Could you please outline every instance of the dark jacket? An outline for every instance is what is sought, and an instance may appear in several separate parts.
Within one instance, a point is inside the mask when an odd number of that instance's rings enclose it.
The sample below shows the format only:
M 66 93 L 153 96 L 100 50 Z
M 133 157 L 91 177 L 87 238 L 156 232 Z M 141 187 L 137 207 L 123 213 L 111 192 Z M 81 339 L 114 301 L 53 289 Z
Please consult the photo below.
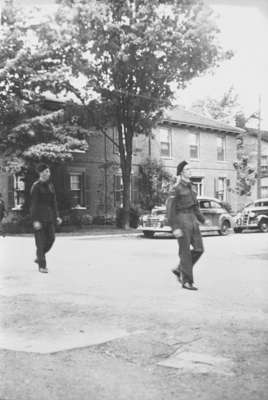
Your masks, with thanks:
M 183 180 L 177 184 L 172 191 L 167 201 L 167 216 L 169 225 L 174 229 L 180 228 L 179 218 L 175 218 L 181 213 L 190 212 L 194 213 L 197 219 L 200 223 L 204 223 L 206 218 L 201 214 L 198 203 L 197 198 L 196 192 L 194 191 L 193 186 L 190 182 L 188 183 Z
M 51 182 L 43 182 L 39 180 L 32 185 L 31 192 L 31 205 L 30 210 L 32 221 L 51 222 L 55 223 L 56 219 L 59 215 L 58 210 L 56 198 L 55 188 Z

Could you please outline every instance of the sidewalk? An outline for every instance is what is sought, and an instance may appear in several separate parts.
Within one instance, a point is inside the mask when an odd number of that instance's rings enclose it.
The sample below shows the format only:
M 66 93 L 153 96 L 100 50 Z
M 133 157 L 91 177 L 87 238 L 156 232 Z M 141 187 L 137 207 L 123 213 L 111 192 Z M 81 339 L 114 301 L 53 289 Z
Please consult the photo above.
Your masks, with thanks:
M 73 227 L 73 230 L 69 232 L 64 232 L 64 227 L 59 229 L 55 234 L 60 237 L 63 236 L 80 236 L 99 237 L 103 237 L 134 236 L 139 235 L 142 233 L 136 229 L 132 228 L 125 229 L 117 228 L 116 226 L 108 225 L 91 225 L 87 227 L 79 228 Z M 8 237 L 10 236 L 15 237 L 19 236 L 20 237 L 28 237 L 34 235 L 31 233 L 8 233 L 4 236 Z

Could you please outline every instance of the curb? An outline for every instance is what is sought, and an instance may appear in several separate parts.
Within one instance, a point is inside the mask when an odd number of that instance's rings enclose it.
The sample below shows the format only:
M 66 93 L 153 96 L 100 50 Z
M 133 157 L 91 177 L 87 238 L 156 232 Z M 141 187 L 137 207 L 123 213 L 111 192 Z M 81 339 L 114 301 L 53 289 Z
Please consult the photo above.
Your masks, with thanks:
M 69 236 L 61 235 L 57 234 L 57 239 L 62 238 L 81 239 L 90 239 L 107 238 L 112 238 L 117 237 L 115 238 L 122 237 L 136 237 L 140 236 L 140 233 L 130 233 L 126 234 L 122 233 L 123 234 L 108 234 L 90 235 L 67 235 Z

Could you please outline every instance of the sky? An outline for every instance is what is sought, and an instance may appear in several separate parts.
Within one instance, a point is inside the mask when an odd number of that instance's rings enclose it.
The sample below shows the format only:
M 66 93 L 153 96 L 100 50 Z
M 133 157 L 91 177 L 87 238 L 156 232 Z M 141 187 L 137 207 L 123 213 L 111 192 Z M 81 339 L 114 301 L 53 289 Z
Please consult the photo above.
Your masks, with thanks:
M 261 97 L 261 112 L 262 118 L 261 127 L 268 130 L 268 53 L 267 49 L 268 27 L 268 0 L 204 0 L 212 7 L 217 15 L 217 23 L 221 31 L 219 39 L 222 46 L 226 49 L 232 49 L 236 55 L 230 60 L 225 62 L 218 68 L 212 72 L 208 72 L 203 76 L 192 80 L 186 89 L 177 95 L 178 102 L 188 107 L 195 101 L 207 96 L 220 98 L 232 85 L 239 96 L 239 102 L 246 116 L 250 115 L 258 110 L 258 103 L 260 95 Z M 54 0 L 17 0 L 17 2 L 26 5 L 42 6 L 46 11 L 51 10 Z M 257 120 L 250 120 L 248 126 L 256 126 Z
M 225 62 L 218 68 L 211 73 L 206 73 L 206 76 L 200 78 L 194 79 L 184 91 L 180 93 L 179 101 L 188 107 L 196 100 L 206 96 L 219 97 L 232 85 L 239 96 L 239 101 L 247 117 L 258 110 L 259 95 L 261 98 L 261 112 L 262 118 L 261 127 L 268 130 L 268 54 L 267 49 L 268 27 L 268 0 L 263 1 L 239 0 L 207 0 L 218 15 L 219 15 L 217 23 L 221 30 L 220 37 L 220 41 L 225 49 L 232 49 L 236 55 L 230 60 Z M 256 127 L 257 120 L 250 120 L 249 126 Z

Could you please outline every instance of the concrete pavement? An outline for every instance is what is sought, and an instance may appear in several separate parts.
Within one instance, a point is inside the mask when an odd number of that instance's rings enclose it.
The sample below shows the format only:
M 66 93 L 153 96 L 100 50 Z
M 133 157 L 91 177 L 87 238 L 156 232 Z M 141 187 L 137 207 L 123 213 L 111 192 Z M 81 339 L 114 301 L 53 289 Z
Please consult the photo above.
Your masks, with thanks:
M 196 282 L 200 289 L 197 293 L 188 292 L 180 288 L 170 272 L 176 262 L 177 245 L 175 239 L 114 238 L 58 237 L 55 245 L 48 257 L 49 275 L 39 274 L 33 260 L 34 245 L 32 237 L 8 237 L 0 240 L 1 258 L 1 306 L 0 369 L 2 378 L 0 386 L 0 398 L 5 400 L 82 399 L 169 399 L 189 399 L 195 397 L 202 399 L 265 399 L 268 388 L 265 377 L 267 373 L 268 250 L 267 234 L 247 233 L 222 237 L 204 237 L 206 251 L 195 270 Z

